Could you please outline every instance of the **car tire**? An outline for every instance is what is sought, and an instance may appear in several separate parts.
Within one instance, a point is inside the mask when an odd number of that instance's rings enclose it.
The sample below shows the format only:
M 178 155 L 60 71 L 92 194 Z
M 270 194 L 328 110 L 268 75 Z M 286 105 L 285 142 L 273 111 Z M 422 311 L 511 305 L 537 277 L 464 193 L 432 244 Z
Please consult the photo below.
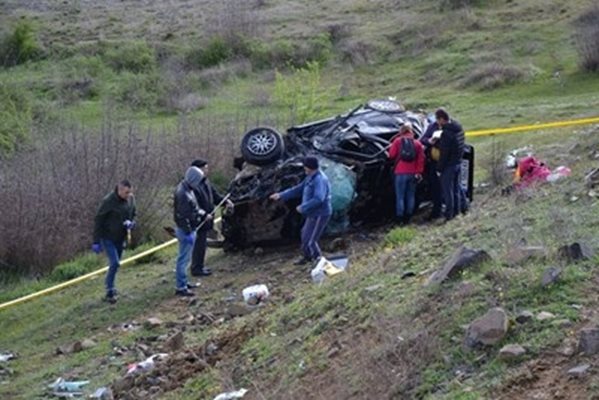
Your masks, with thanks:
M 282 157 L 285 149 L 283 138 L 281 134 L 272 128 L 266 127 L 258 127 L 247 132 L 242 139 L 241 148 L 241 153 L 245 161 L 251 164 L 260 166 L 269 164 L 274 162 Z

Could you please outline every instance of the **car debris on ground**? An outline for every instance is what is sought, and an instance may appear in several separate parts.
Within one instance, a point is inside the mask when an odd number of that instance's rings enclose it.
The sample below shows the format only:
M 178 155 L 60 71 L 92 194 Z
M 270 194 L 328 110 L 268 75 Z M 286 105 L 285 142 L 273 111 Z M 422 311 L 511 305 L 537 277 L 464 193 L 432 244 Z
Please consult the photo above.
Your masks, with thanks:
M 8 352 L 6 353 L 0 353 L 0 362 L 7 362 L 11 360 L 16 358 L 16 356 L 14 353 Z
M 328 259 L 322 256 L 311 272 L 311 276 L 314 283 L 322 283 L 327 277 L 331 277 L 345 271 L 348 266 L 348 257 L 344 256 L 336 256 Z
M 146 359 L 146 360 L 128 365 L 127 371 L 126 375 L 131 375 L 148 371 L 154 368 L 155 364 L 155 361 L 159 361 L 163 360 L 168 357 L 168 353 L 159 353 L 151 356 Z
M 231 400 L 241 398 L 245 396 L 245 395 L 248 391 L 249 390 L 243 388 L 239 390 L 231 392 L 222 393 L 215 397 L 214 400 Z
M 48 388 L 52 389 L 52 395 L 56 397 L 63 398 L 69 398 L 78 397 L 83 395 L 82 387 L 89 384 L 91 381 L 67 381 L 63 378 L 59 376 L 53 383 L 48 386 Z

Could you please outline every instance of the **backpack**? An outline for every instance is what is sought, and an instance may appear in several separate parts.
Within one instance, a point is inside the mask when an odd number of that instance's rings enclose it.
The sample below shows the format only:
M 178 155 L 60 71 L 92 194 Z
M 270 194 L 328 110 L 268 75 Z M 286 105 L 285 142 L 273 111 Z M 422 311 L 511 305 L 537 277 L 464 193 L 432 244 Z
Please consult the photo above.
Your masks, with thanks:
M 399 156 L 399 160 L 407 162 L 413 162 L 416 158 L 416 151 L 415 147 L 414 140 L 410 138 L 401 138 L 401 148 Z

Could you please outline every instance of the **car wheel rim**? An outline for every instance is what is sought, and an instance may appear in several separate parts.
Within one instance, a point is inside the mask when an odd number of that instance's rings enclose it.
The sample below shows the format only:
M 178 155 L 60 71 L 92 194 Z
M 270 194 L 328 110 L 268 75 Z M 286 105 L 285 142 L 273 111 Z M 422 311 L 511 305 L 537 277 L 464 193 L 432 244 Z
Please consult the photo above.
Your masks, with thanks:
M 266 132 L 260 132 L 250 136 L 247 147 L 250 152 L 255 155 L 262 156 L 266 155 L 270 153 L 275 149 L 276 145 L 276 139 L 272 133 Z

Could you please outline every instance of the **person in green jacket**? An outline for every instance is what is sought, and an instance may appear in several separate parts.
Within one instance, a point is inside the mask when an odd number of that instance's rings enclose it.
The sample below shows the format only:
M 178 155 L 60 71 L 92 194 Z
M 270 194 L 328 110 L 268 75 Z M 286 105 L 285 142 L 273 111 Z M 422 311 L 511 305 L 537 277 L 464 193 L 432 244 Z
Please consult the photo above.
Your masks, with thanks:
M 105 300 L 112 304 L 116 303 L 117 299 L 117 292 L 115 286 L 115 280 L 116 274 L 120 265 L 120 261 L 125 243 L 130 232 L 135 226 L 135 221 L 136 211 L 131 182 L 124 180 L 115 186 L 114 191 L 105 196 L 95 216 L 94 242 L 92 246 L 92 251 L 97 254 L 101 253 L 104 249 L 109 260 L 109 268 L 105 279 L 106 291 L 106 295 Z

